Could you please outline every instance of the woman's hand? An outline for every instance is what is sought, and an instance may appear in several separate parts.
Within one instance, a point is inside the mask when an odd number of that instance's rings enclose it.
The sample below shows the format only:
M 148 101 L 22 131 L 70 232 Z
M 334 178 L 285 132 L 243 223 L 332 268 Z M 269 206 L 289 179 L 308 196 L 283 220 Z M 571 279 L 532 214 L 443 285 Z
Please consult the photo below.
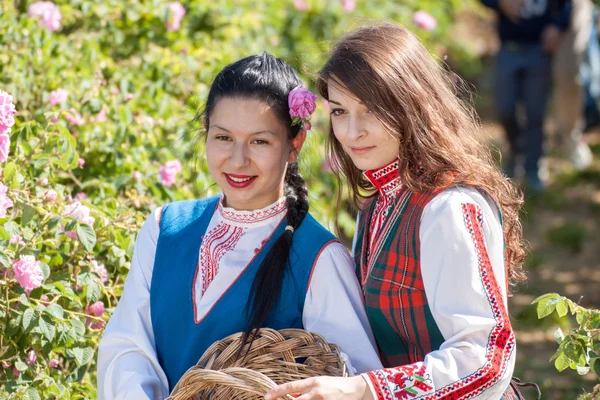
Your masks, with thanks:
M 354 377 L 323 377 L 309 378 L 280 385 L 269 391 L 265 396 L 265 400 L 273 400 L 288 394 L 298 398 L 295 400 L 335 400 L 339 399 L 348 400 L 373 400 L 370 390 L 365 380 L 361 375 Z

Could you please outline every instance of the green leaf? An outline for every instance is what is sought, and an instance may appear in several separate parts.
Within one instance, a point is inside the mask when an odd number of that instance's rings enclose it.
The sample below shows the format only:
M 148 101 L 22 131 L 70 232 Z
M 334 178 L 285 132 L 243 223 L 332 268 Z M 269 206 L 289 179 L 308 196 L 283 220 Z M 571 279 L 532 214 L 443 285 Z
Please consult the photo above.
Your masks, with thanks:
M 97 114 L 101 111 L 102 107 L 102 103 L 100 100 L 96 99 L 92 99 L 85 102 L 82 107 L 82 111 L 87 109 L 92 114 Z
M 86 366 L 82 366 L 77 368 L 67 377 L 67 382 L 78 382 L 82 380 L 85 374 L 87 368 Z
M 0 226 L 0 240 L 10 240 L 11 236 L 7 230 L 4 227 Z
M 566 301 L 559 302 L 561 303 L 556 304 L 556 310 L 558 314 L 561 318 L 567 315 L 569 310 Z
M 26 294 L 21 294 L 19 297 L 19 301 L 22 305 L 29 306 L 30 306 L 31 303 L 29 301 Z
M 75 358 L 77 365 L 80 366 L 86 365 L 88 363 L 93 359 L 94 353 L 93 349 L 90 347 L 76 347 L 67 350 L 67 355 L 71 357 Z
M 561 372 L 569 367 L 570 362 L 568 358 L 562 353 L 556 358 L 556 359 L 554 363 L 556 369 L 560 372 Z
M 22 212 L 21 221 L 23 226 L 25 226 L 34 218 L 37 213 L 35 208 L 27 204 L 19 202 L 18 205 L 20 209 L 21 207 Z
M 46 321 L 47 316 L 42 316 L 39 320 L 39 325 L 40 331 L 50 342 L 54 339 L 56 331 L 56 329 L 53 325 L 51 321 L 47 320 Z
M 0 251 L 0 263 L 6 267 L 10 267 L 10 266 L 12 263 L 11 259 L 4 252 Z
M 563 341 L 565 336 L 560 327 L 559 327 L 555 330 L 554 337 L 558 344 L 561 344 Z
M 549 293 L 540 296 L 534 300 L 533 300 L 531 304 L 534 304 L 539 302 L 543 300 L 549 300 L 558 297 L 560 297 L 560 295 L 556 293 Z
M 45 263 L 43 262 L 39 262 L 40 267 L 42 272 L 43 281 L 45 281 L 50 275 L 50 270 L 49 266 Z
M 63 309 L 60 305 L 56 304 L 51 304 L 47 306 L 47 308 L 43 311 L 46 313 L 54 317 L 59 319 L 63 319 L 64 317 L 64 313 Z
M 600 377 L 600 358 L 593 358 L 590 362 L 590 368 L 596 375 Z
M 28 330 L 34 317 L 35 313 L 33 309 L 29 308 L 30 309 L 25 310 L 22 321 L 23 327 L 26 330 Z
M 30 387 L 27 392 L 29 400 L 41 400 L 41 399 L 38 392 L 35 388 Z
M 73 328 L 74 337 L 76 340 L 80 340 L 84 335 L 86 330 L 85 326 L 80 320 L 76 318 L 72 318 L 70 321 Z
M 58 216 L 52 216 L 47 223 L 47 228 L 50 230 L 54 229 L 58 224 L 60 221 L 60 217 Z
M 18 235 L 20 235 L 21 231 L 19 225 L 13 221 L 9 221 L 4 224 L 4 228 L 8 231 L 11 236 Z
M 539 301 L 537 305 L 537 309 L 538 319 L 541 319 L 551 314 L 555 310 L 556 306 L 555 304 L 549 304 L 550 300 L 551 299 L 544 299 L 540 301 Z
M 86 301 L 88 304 L 92 304 L 99 300 L 102 294 L 102 292 L 100 286 L 97 281 L 93 281 L 87 286 L 86 291 Z
M 17 168 L 14 162 L 11 161 L 5 165 L 3 172 L 4 179 L 4 183 L 8 186 L 11 186 L 16 177 L 17 173 Z
M 21 372 L 26 371 L 28 367 L 26 363 L 19 359 L 15 362 L 15 364 L 14 365 L 17 370 Z
M 86 224 L 78 224 L 77 229 L 77 235 L 80 241 L 84 247 L 87 251 L 92 251 L 96 243 L 96 236 L 95 232 L 92 227 Z
M 77 284 L 81 286 L 87 285 L 94 281 L 96 279 L 95 275 L 90 272 L 83 272 L 77 275 Z

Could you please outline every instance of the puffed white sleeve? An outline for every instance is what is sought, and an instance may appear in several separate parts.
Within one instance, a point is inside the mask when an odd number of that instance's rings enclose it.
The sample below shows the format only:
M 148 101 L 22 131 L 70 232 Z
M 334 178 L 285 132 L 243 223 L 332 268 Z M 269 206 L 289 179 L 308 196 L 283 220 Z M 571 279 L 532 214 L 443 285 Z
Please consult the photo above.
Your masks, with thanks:
M 167 378 L 160 365 L 157 358 L 150 314 L 150 286 L 159 231 L 158 221 L 160 214 L 160 209 L 149 216 L 137 236 L 131 267 L 125 282 L 123 294 L 107 326 L 99 347 L 98 358 L 98 366 L 97 391 L 99 400 L 149 399 L 153 400 L 164 399 L 169 395 Z
M 316 261 L 307 292 L 303 314 L 304 329 L 321 334 L 328 342 L 337 344 L 349 358 L 355 373 L 361 373 L 382 367 L 373 335 L 366 314 L 362 293 L 354 271 L 354 264 L 347 249 L 340 242 L 332 242 L 325 247 Z
M 503 235 L 499 212 L 493 202 L 473 188 L 453 188 L 440 193 L 426 206 L 422 216 L 419 236 L 421 269 L 426 296 L 434 319 L 444 339 L 440 348 L 427 354 L 422 362 L 374 371 L 364 375 L 369 383 L 375 399 L 422 399 L 426 398 L 447 399 L 501 399 L 510 382 L 514 368 L 516 345 L 506 306 L 507 294 Z

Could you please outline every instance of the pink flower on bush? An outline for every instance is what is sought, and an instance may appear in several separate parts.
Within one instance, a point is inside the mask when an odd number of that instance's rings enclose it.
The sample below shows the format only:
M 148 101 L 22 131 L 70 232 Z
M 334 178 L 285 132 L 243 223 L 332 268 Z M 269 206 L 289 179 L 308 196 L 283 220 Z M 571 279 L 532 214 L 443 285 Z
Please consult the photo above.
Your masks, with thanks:
M 53 106 L 62 103 L 66 101 L 68 96 L 68 92 L 66 90 L 62 89 L 58 89 L 53 91 L 50 93 L 50 105 Z
M 19 261 L 15 262 L 13 267 L 15 279 L 19 282 L 20 286 L 29 294 L 34 289 L 40 287 L 43 281 L 42 269 L 39 261 L 35 260 L 34 256 L 28 255 L 21 255 Z
M 437 26 L 437 22 L 435 18 L 425 11 L 421 10 L 414 13 L 413 18 L 413 23 L 418 27 L 425 30 L 430 31 L 434 30 Z
M 4 162 L 8 159 L 10 148 L 10 137 L 8 134 L 9 130 L 4 132 L 0 130 L 0 162 Z
M 58 195 L 56 191 L 52 189 L 50 189 L 46 192 L 45 196 L 45 200 L 53 202 L 57 200 Z
M 35 364 L 37 359 L 37 356 L 34 350 L 30 350 L 27 354 L 25 361 L 30 366 Z
M 81 158 L 79 158 L 78 163 L 78 167 L 81 168 L 85 165 L 85 159 Z
M 108 274 L 107 270 L 104 264 L 99 264 L 96 260 L 92 260 L 91 262 L 91 266 L 90 268 L 92 272 L 98 275 L 103 283 L 107 282 L 109 277 Z
M 74 200 L 82 202 L 80 201 L 84 200 L 88 198 L 88 195 L 84 192 L 79 192 L 74 196 Z
M 132 178 L 137 181 L 141 180 L 142 176 L 141 172 L 138 170 L 134 170 L 132 174 Z
M 40 186 L 46 186 L 48 183 L 48 178 L 46 177 L 43 177 L 39 178 L 38 182 Z
M 171 186 L 175 183 L 177 174 L 182 171 L 182 166 L 180 160 L 171 160 L 164 165 L 160 167 L 159 172 L 159 176 L 163 185 L 167 187 Z
M 341 3 L 345 12 L 347 13 L 351 13 L 355 9 L 356 5 L 356 0 L 341 0 Z
M 6 217 L 8 208 L 11 208 L 13 205 L 13 201 L 9 198 L 8 198 L 6 194 L 7 192 L 7 187 L 2 183 L 0 183 L 0 218 L 2 218 Z
M 301 11 L 306 11 L 310 9 L 310 7 L 308 3 L 304 0 L 293 0 L 293 3 L 296 10 Z
M 106 121 L 106 111 L 103 107 L 95 117 L 94 120 L 95 122 L 99 122 L 101 123 Z
M 98 317 L 102 317 L 104 314 L 105 310 L 104 303 L 101 301 L 97 301 L 97 302 L 91 305 L 87 305 L 85 310 L 87 314 L 92 315 Z
M 13 99 L 11 95 L 4 91 L 0 89 L 0 134 L 8 134 L 11 128 L 14 124 L 14 114 L 16 113 L 16 109 L 13 103 Z
M 15 367 L 13 367 L 13 371 L 12 371 L 14 376 L 17 377 L 21 376 L 20 375 L 20 371 Z
M 40 19 L 42 25 L 52 32 L 59 30 L 61 26 L 61 22 L 62 16 L 59 9 L 54 3 L 47 1 L 38 1 L 40 2 L 35 2 L 30 5 L 28 11 L 28 16 Z
M 85 121 L 81 115 L 74 110 L 71 110 L 65 114 L 65 117 L 67 121 L 70 126 L 80 126 L 85 124 Z
M 49 302 L 49 298 L 46 294 L 42 294 L 40 298 L 40 300 L 47 302 Z
M 93 225 L 95 220 L 90 214 L 90 209 L 86 206 L 82 204 L 79 200 L 74 200 L 73 202 L 65 207 L 64 214 L 70 216 L 75 219 L 84 224 Z
M 3 369 L 9 369 L 11 366 L 12 365 L 10 361 L 1 361 L 0 363 L 0 367 Z
M 316 102 L 317 96 L 312 93 L 308 90 L 301 87 L 299 87 L 294 89 L 289 93 L 288 98 L 288 103 L 290 110 L 290 115 L 293 117 L 299 117 L 303 119 L 310 117 L 316 108 Z
M 9 242 L 11 244 L 15 244 L 24 245 L 26 244 L 23 240 L 21 236 L 17 235 L 12 235 Z
M 52 359 L 51 361 L 50 359 L 49 366 L 51 368 L 58 368 L 59 366 L 59 360 L 57 359 Z
M 168 3 L 169 15 L 166 24 L 166 29 L 169 31 L 176 31 L 180 29 L 180 25 L 181 21 L 186 13 L 185 8 L 178 2 L 172 2 Z

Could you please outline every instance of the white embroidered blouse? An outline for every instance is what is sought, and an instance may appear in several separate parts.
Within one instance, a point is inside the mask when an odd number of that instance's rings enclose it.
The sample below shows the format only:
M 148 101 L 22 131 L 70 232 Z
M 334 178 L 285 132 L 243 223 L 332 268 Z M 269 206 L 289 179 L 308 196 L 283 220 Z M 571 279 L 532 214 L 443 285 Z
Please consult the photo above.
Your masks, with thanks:
M 156 210 L 147 220 L 138 235 L 130 271 L 125 283 L 124 292 L 108 324 L 100 344 L 98 360 L 98 400 L 137 399 L 164 399 L 169 395 L 166 376 L 162 370 L 156 355 L 150 311 L 150 287 L 159 228 L 160 210 Z M 355 276 L 353 262 L 347 250 L 338 241 L 327 245 L 318 257 L 306 296 L 303 314 L 303 322 L 305 329 L 321 334 L 330 342 L 338 344 L 349 357 L 353 368 L 359 373 L 382 368 L 365 312 L 360 288 Z M 285 198 L 263 209 L 252 211 L 239 211 L 224 207 L 221 200 L 209 224 L 200 249 L 199 265 L 195 277 L 193 296 L 196 323 L 200 322 L 268 239 L 285 216 Z

